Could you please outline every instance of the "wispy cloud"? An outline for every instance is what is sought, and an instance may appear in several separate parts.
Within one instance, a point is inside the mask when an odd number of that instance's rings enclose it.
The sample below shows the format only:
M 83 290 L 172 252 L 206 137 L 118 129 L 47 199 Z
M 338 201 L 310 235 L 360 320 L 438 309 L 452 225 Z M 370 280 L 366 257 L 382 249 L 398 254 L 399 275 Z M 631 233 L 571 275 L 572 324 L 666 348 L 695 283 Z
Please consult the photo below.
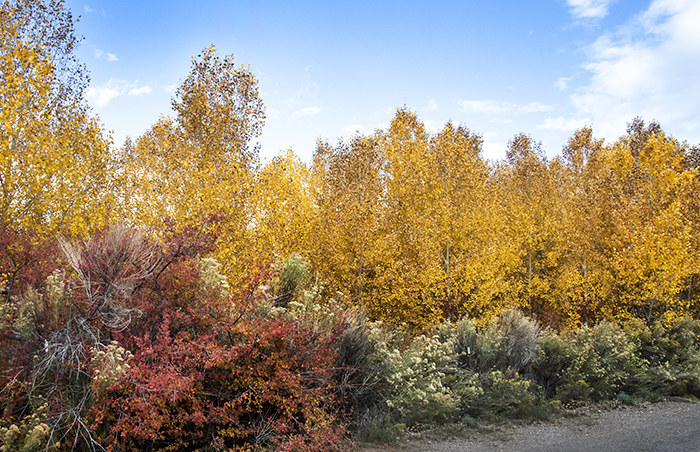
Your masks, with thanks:
M 574 119 L 576 118 L 567 119 L 560 116 L 555 119 L 553 118 L 546 118 L 543 123 L 536 126 L 540 129 L 557 130 L 565 132 L 569 132 L 574 131 L 583 127 L 590 123 L 590 118 L 580 119 Z
M 131 96 L 138 96 L 151 93 L 152 92 L 152 88 L 148 85 L 147 85 L 140 88 L 134 88 L 128 91 L 128 95 Z
M 310 75 L 311 66 L 307 66 L 304 71 L 303 81 L 301 85 L 293 96 L 285 101 L 283 102 L 290 108 L 296 108 L 302 105 L 310 103 L 317 100 L 316 92 L 318 89 L 318 85 L 311 80 L 311 73 Z
M 697 25 L 700 21 L 700 2 L 693 0 L 654 0 L 647 10 L 637 16 L 618 32 L 604 35 L 588 48 L 589 60 L 583 67 L 591 73 L 590 83 L 571 95 L 571 101 L 578 111 L 578 115 L 591 117 L 595 128 L 609 138 L 619 135 L 627 122 L 637 115 L 649 120 L 656 119 L 663 125 L 666 120 L 677 125 L 679 131 L 692 134 L 695 141 L 700 138 L 700 29 Z
M 424 110 L 428 111 L 432 111 L 436 110 L 439 106 L 437 102 L 432 98 L 429 98 L 429 106 Z
M 539 102 L 533 102 L 526 104 L 516 104 L 505 101 L 493 100 L 463 100 L 458 103 L 464 111 L 477 113 L 488 114 L 517 113 L 524 114 L 542 112 L 552 110 L 555 106 L 543 104 Z
M 574 78 L 572 77 L 560 77 L 555 84 L 559 89 L 563 91 L 567 89 L 568 85 L 568 82 L 572 80 Z
M 431 120 L 425 119 L 427 120 L 423 120 L 424 125 L 426 130 L 431 133 L 437 133 L 444 128 L 445 125 L 447 121 Z
M 567 4 L 571 8 L 570 11 L 573 16 L 578 19 L 601 19 L 608 15 L 609 11 L 609 6 L 616 0 L 567 0 Z
M 317 114 L 321 112 L 321 108 L 317 107 L 313 106 L 315 107 L 306 107 L 301 109 L 294 112 L 292 116 L 295 118 L 303 116 L 308 116 Z
M 147 85 L 139 88 L 137 86 L 138 81 L 131 83 L 127 81 L 113 78 L 106 83 L 100 86 L 90 87 L 86 90 L 86 95 L 89 105 L 98 110 L 104 108 L 114 99 L 123 95 L 136 96 L 147 94 L 152 91 L 151 87 Z
M 96 10 L 87 5 L 84 6 L 84 11 L 85 13 L 89 13 L 96 12 Z
M 163 87 L 164 91 L 170 93 L 174 92 L 178 87 L 179 85 L 179 83 L 172 83 L 174 84 L 167 85 Z
M 278 118 L 280 113 L 277 109 L 270 107 L 266 107 L 265 114 L 267 118 L 276 119 Z
M 107 60 L 111 62 L 115 62 L 118 61 L 118 57 L 115 54 L 111 53 L 106 53 L 101 49 L 100 49 L 93 45 L 90 46 L 93 48 L 93 53 L 95 58 L 99 59 L 106 55 Z

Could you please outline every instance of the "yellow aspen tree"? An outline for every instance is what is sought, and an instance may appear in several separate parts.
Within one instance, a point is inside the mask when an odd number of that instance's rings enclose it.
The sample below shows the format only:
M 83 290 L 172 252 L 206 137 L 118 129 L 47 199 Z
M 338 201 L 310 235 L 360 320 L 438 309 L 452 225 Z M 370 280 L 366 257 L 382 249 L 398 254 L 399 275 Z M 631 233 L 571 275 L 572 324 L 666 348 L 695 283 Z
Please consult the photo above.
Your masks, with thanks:
M 607 219 L 608 196 L 604 182 L 607 168 L 606 149 L 602 140 L 594 139 L 592 128 L 586 127 L 576 131 L 562 150 L 560 179 L 562 186 L 558 208 L 557 220 L 566 240 L 562 243 L 564 256 L 556 286 L 556 295 L 559 300 L 561 323 L 562 327 L 573 328 L 582 322 L 592 322 L 598 319 L 600 309 L 611 295 L 612 287 L 612 277 L 608 270 L 607 253 L 607 242 L 610 236 L 612 226 Z
M 550 169 L 540 145 L 524 134 L 518 134 L 509 143 L 506 153 L 506 160 L 499 177 L 505 186 L 504 195 L 504 225 L 513 244 L 518 250 L 516 259 L 512 263 L 510 274 L 512 296 L 516 298 L 511 304 L 518 304 L 530 314 L 535 316 L 545 323 L 557 323 L 558 309 L 552 295 L 553 287 L 560 261 L 560 231 L 554 217 L 557 187 L 552 180 Z
M 163 118 L 132 145 L 128 143 L 123 150 L 124 168 L 123 176 L 124 204 L 121 209 L 124 214 L 140 223 L 156 226 L 171 218 L 178 226 L 201 225 L 205 218 L 215 214 L 219 218 L 220 238 L 217 257 L 222 264 L 222 269 L 233 285 L 243 278 L 254 262 L 253 205 L 255 176 L 258 164 L 258 150 L 248 143 L 260 134 L 265 119 L 262 101 L 258 97 L 257 80 L 246 66 L 235 67 L 232 55 L 220 59 L 214 48 L 210 46 L 193 60 L 191 72 L 178 89 L 172 102 L 175 118 Z
M 354 305 L 365 305 L 376 317 L 384 317 L 375 311 L 376 306 L 372 304 L 371 292 L 367 286 L 374 287 L 378 262 L 382 257 L 378 247 L 382 229 L 382 211 L 385 187 L 385 163 L 374 136 L 356 135 L 347 141 L 341 142 L 335 148 L 324 142 L 318 142 L 313 161 L 313 179 L 315 183 L 315 202 L 318 210 L 313 226 L 313 240 L 310 244 L 312 264 L 326 286 L 327 297 L 340 297 Z
M 490 170 L 482 155 L 482 138 L 463 126 L 455 126 L 449 121 L 431 140 L 426 165 L 429 169 L 428 210 L 432 218 L 433 244 L 438 250 L 442 273 L 440 286 L 445 317 L 468 315 L 478 321 L 485 321 L 505 310 L 499 303 L 506 288 L 503 282 L 507 251 L 500 246 L 505 242 L 498 237 L 500 231 L 496 223 L 494 199 L 489 189 Z
M 690 147 L 686 147 L 684 154 L 683 167 L 685 171 L 694 171 L 694 175 L 686 190 L 684 191 L 682 199 L 682 214 L 684 219 L 691 229 L 690 260 L 691 269 L 683 284 L 683 291 L 679 296 L 685 298 L 691 312 L 695 316 L 700 315 L 700 174 L 700 145 Z
M 315 212 L 310 172 L 306 165 L 290 150 L 275 157 L 260 170 L 255 186 L 254 207 L 254 223 L 255 247 L 254 255 L 260 262 L 287 260 L 294 252 L 308 258 L 310 246 L 310 232 L 315 216 Z
M 612 197 L 614 204 L 611 213 L 617 226 L 613 237 L 612 266 L 616 280 L 615 297 L 606 310 L 607 316 L 622 318 L 632 316 L 642 317 L 650 322 L 658 319 L 671 324 L 679 317 L 689 313 L 688 301 L 681 294 L 684 282 L 692 272 L 692 225 L 684 218 L 682 202 L 685 193 L 690 187 L 696 173 L 694 169 L 687 170 L 683 168 L 683 151 L 675 140 L 667 138 L 656 122 L 644 129 L 642 120 L 636 119 L 628 129 L 628 135 L 614 143 L 611 150 L 615 158 L 615 174 L 618 179 Z
M 88 80 L 83 67 L 76 62 L 74 51 L 79 39 L 75 37 L 72 17 L 60 1 L 52 2 L 18 0 L 4 2 L 0 8 L 0 224 L 13 229 L 32 232 L 45 236 L 61 233 L 81 235 L 103 223 L 111 206 L 110 183 L 113 166 L 108 141 L 96 119 L 91 116 L 82 96 Z
M 430 136 L 416 114 L 405 108 L 398 110 L 389 128 L 380 135 L 381 144 L 387 163 L 386 212 L 384 218 L 386 230 L 382 247 L 389 263 L 379 279 L 380 283 L 372 299 L 382 310 L 385 316 L 397 322 L 405 322 L 417 331 L 438 323 L 443 315 L 444 294 L 439 285 L 444 278 L 440 247 L 436 246 L 433 197 L 432 190 L 436 176 L 431 170 L 429 163 Z

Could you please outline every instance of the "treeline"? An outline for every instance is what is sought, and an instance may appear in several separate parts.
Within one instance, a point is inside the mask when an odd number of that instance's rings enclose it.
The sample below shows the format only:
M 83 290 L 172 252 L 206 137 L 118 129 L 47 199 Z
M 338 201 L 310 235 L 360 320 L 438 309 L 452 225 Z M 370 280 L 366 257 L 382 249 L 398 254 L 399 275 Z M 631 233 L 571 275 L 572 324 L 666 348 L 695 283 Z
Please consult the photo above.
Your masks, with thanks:
M 8 237 L 17 236 L 33 243 L 61 236 L 81 238 L 118 221 L 153 232 L 168 227 L 202 227 L 205 218 L 216 215 L 215 232 L 219 237 L 214 255 L 232 286 L 241 283 L 258 264 L 285 260 L 296 252 L 309 261 L 324 286 L 323 297 L 366 309 L 370 317 L 423 330 L 443 320 L 468 316 L 480 323 L 516 307 L 547 325 L 563 329 L 602 319 L 640 318 L 667 322 L 698 311 L 699 181 L 697 176 L 700 151 L 665 134 L 657 123 L 634 118 L 622 138 L 607 144 L 595 138 L 590 127 L 576 131 L 557 158 L 548 159 L 534 138 L 520 133 L 509 142 L 504 161 L 485 161 L 480 134 L 448 122 L 439 133 L 428 133 L 416 113 L 401 107 L 388 128 L 368 135 L 358 134 L 335 145 L 320 141 L 308 166 L 289 151 L 262 165 L 257 150 L 251 143 L 264 126 L 264 109 L 252 71 L 209 48 L 193 60 L 192 69 L 172 100 L 174 116 L 162 118 L 141 136 L 115 151 L 83 99 L 88 76 L 72 55 L 76 44 L 70 15 L 59 2 L 48 7 L 17 1 L 4 3 L 2 34 L 2 104 L 0 221 L 5 235 L 3 276 L 9 302 L 28 263 Z
M 414 113 L 400 108 L 390 127 L 371 136 L 357 136 L 333 148 L 322 142 L 315 152 L 309 185 L 316 188 L 310 201 L 316 208 L 307 255 L 333 294 L 337 291 L 366 308 L 373 317 L 425 328 L 445 318 L 491 319 L 510 308 L 519 308 L 545 325 L 564 329 L 599 320 L 638 318 L 671 322 L 680 316 L 697 313 L 698 237 L 698 151 L 665 135 L 659 125 L 634 119 L 621 139 L 609 144 L 596 140 L 590 127 L 576 131 L 557 158 L 547 159 L 537 142 L 523 133 L 510 140 L 504 161 L 488 162 L 482 158 L 481 138 L 466 128 L 449 123 L 437 134 L 429 134 Z

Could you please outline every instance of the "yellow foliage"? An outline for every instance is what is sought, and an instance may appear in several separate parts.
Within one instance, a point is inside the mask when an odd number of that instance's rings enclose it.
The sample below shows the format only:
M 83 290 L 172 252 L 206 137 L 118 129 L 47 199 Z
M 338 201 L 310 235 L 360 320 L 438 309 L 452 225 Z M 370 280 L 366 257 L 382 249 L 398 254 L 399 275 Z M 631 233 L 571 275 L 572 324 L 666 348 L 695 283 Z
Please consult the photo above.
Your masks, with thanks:
M 253 216 L 255 175 L 257 168 L 257 150 L 248 146 L 249 141 L 260 134 L 264 119 L 263 103 L 258 97 L 257 80 L 247 67 L 235 67 L 231 56 L 220 59 L 213 48 L 207 48 L 193 61 L 191 72 L 177 92 L 173 102 L 173 108 L 177 114 L 175 118 L 163 118 L 133 144 L 129 143 L 123 148 L 122 203 L 119 208 L 121 214 L 135 223 L 161 229 L 167 221 L 173 220 L 177 227 L 200 226 L 210 216 L 217 215 L 220 236 L 216 258 L 222 265 L 222 271 L 232 285 L 238 285 L 255 261 L 255 241 Z
M 63 10 L 61 2 L 45 5 L 41 2 L 18 1 L 4 3 L 0 12 L 0 172 L 0 224 L 19 230 L 32 230 L 43 236 L 60 232 L 81 235 L 103 224 L 111 203 L 109 174 L 112 164 L 108 142 L 96 120 L 90 116 L 82 99 L 82 90 L 88 79 L 82 74 L 82 67 L 72 65 L 70 60 L 77 41 L 73 34 L 73 25 L 70 14 Z

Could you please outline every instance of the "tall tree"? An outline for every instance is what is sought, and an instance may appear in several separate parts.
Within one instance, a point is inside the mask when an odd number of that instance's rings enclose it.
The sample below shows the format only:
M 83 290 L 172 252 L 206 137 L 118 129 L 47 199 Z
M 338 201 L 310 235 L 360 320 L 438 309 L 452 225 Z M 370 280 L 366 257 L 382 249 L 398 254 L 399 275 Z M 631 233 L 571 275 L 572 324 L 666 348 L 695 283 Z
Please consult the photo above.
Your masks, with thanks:
M 560 258 L 559 249 L 560 234 L 554 218 L 556 195 L 556 189 L 548 163 L 539 143 L 535 142 L 529 135 L 518 134 L 509 143 L 506 153 L 506 165 L 501 168 L 502 174 L 500 178 L 505 187 L 505 224 L 513 243 L 519 254 L 512 269 L 512 286 L 513 294 L 531 315 L 535 315 L 548 322 L 552 321 L 549 317 L 558 316 L 551 295 Z
M 696 170 L 683 168 L 683 150 L 677 141 L 666 136 L 656 122 L 643 127 L 643 121 L 636 119 L 628 128 L 628 134 L 611 146 L 614 160 L 614 167 L 611 195 L 613 202 L 611 213 L 616 225 L 612 240 L 612 271 L 615 277 L 615 293 L 614 302 L 608 309 L 608 316 L 641 316 L 650 321 L 659 319 L 669 322 L 689 312 L 688 301 L 678 294 L 683 290 L 684 282 L 693 270 L 691 224 L 684 218 L 682 201 L 696 174 Z
M 287 260 L 293 253 L 300 253 L 308 257 L 310 234 L 315 214 L 309 168 L 289 150 L 271 159 L 269 163 L 264 165 L 257 176 L 255 187 L 254 214 L 255 242 L 256 249 L 254 253 L 259 261 Z
M 317 186 L 315 197 L 318 212 L 313 231 L 312 262 L 328 286 L 331 297 L 341 293 L 355 304 L 363 304 L 368 297 L 367 285 L 372 283 L 377 274 L 377 260 L 381 258 L 378 247 L 382 232 L 382 210 L 386 180 L 384 156 L 380 151 L 375 137 L 358 135 L 334 148 L 323 142 L 318 143 L 314 156 L 313 176 Z
M 557 220 L 566 240 L 562 244 L 564 254 L 557 287 L 560 309 L 561 321 L 564 326 L 574 327 L 580 322 L 594 321 L 605 301 L 611 296 L 612 282 L 607 260 L 608 244 L 612 225 L 607 219 L 609 198 L 604 182 L 608 166 L 607 153 L 603 140 L 594 139 L 592 128 L 586 127 L 576 131 L 562 150 L 561 163 L 562 169 L 560 198 Z
M 30 230 L 44 236 L 59 232 L 81 234 L 100 224 L 109 208 L 109 173 L 112 167 L 109 143 L 96 119 L 92 117 L 83 97 L 88 78 L 84 67 L 78 64 L 74 52 L 79 40 L 75 37 L 73 19 L 61 1 L 39 1 L 17 0 L 4 2 L 0 7 L 0 225 L 20 230 Z
M 132 145 L 128 143 L 123 150 L 125 187 L 123 213 L 141 223 L 158 226 L 169 217 L 181 226 L 201 224 L 201 218 L 217 214 L 221 231 L 218 253 L 224 271 L 234 284 L 242 278 L 252 263 L 252 231 L 254 180 L 258 164 L 258 149 L 250 146 L 250 140 L 258 136 L 264 123 L 264 111 L 262 101 L 258 98 L 257 80 L 247 66 L 235 67 L 232 55 L 221 59 L 212 46 L 204 50 L 197 58 L 193 59 L 191 72 L 178 90 L 172 104 L 176 117 L 162 119 Z

